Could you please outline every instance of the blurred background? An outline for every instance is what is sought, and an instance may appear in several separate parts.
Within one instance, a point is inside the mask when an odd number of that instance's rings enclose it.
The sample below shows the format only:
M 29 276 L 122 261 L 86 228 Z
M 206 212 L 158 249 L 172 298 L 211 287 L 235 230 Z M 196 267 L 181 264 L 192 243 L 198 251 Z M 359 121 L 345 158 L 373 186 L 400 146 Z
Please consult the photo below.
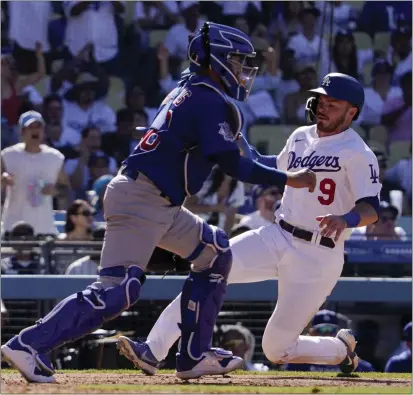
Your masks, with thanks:
M 357 78 L 365 87 L 365 106 L 353 127 L 374 151 L 380 164 L 382 214 L 375 225 L 355 230 L 346 247 L 346 263 L 342 276 L 348 280 L 348 298 L 329 300 L 308 326 L 305 333 L 333 335 L 341 327 L 352 327 L 358 338 L 358 353 L 367 363 L 365 369 L 411 372 L 411 312 L 412 108 L 412 3 L 408 1 L 201 1 L 2 1 L 1 46 L 1 148 L 2 174 L 1 275 L 97 275 L 105 227 L 102 200 L 107 185 L 142 136 L 136 128 L 150 125 L 164 96 L 175 87 L 182 71 L 188 67 L 186 52 L 188 36 L 207 20 L 237 27 L 251 36 L 256 49 L 259 72 L 248 101 L 240 104 L 245 120 L 243 133 L 261 153 L 279 154 L 292 130 L 305 124 L 304 109 L 309 89 L 315 88 L 327 72 L 342 72 Z M 283 192 L 280 188 L 247 185 L 222 173 L 215 167 L 202 190 L 185 203 L 189 209 L 233 235 L 271 223 Z M 67 345 L 53 354 L 55 365 L 61 368 L 102 368 L 131 367 L 115 350 L 115 337 L 121 333 L 144 338 L 162 310 L 175 295 L 168 300 L 141 300 L 131 310 L 81 341 Z M 244 299 L 225 303 L 217 324 L 215 342 L 246 358 L 246 370 L 291 369 L 295 367 L 272 365 L 261 352 L 261 337 L 276 300 L 255 297 L 252 302 L 246 293 Z M 2 292 L 2 344 L 49 311 L 58 299 L 38 299 L 34 287 L 31 298 L 21 299 L 18 284 L 12 297 Z M 155 249 L 147 272 L 158 277 L 184 275 L 188 270 L 188 262 L 161 249 Z M 30 109 L 42 113 L 38 128 L 30 136 L 22 133 L 19 116 Z M 361 299 L 350 285 L 371 281 L 376 280 L 370 294 Z M 61 152 L 52 154 L 44 147 L 35 154 L 23 151 L 22 142 L 36 148 L 42 143 Z M 48 185 L 44 169 L 58 175 L 56 183 Z M 173 368 L 175 349 L 171 351 L 163 366 Z M 410 285 L 409 295 L 400 293 L 407 281 Z M 299 370 L 336 368 L 300 366 Z M 251 285 L 251 292 L 259 295 L 259 285 Z M 380 288 L 386 279 L 392 287 Z

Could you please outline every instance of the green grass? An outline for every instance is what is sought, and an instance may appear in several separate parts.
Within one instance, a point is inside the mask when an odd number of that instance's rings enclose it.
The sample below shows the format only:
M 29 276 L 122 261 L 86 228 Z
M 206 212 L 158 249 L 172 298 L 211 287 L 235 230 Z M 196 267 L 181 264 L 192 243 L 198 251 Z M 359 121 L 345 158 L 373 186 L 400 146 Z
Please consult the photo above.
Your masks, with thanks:
M 108 385 L 78 385 L 77 390 L 93 390 L 97 392 L 98 390 L 102 393 L 153 393 L 158 394 L 179 393 L 204 394 L 202 393 L 215 394 L 308 394 L 314 394 L 318 393 L 331 394 L 411 394 L 411 388 L 379 387 L 321 387 L 317 386 L 311 387 L 273 387 L 251 386 L 217 385 L 167 385 L 124 385 L 120 384 Z

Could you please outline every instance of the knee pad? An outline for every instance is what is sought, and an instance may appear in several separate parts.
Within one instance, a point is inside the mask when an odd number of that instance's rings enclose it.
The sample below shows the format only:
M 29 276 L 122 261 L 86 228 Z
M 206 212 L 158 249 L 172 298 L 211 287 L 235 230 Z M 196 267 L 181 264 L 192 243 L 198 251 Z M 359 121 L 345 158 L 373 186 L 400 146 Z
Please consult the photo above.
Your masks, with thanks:
M 194 261 L 199 256 L 206 246 L 210 246 L 218 254 L 224 253 L 228 250 L 230 246 L 228 237 L 225 231 L 219 228 L 202 221 L 202 224 L 200 232 L 200 243 L 196 247 L 192 253 L 188 257 L 184 258 L 189 261 Z
M 120 285 L 105 289 L 89 286 L 85 290 L 72 295 L 62 301 L 47 315 L 33 326 L 23 330 L 20 334 L 20 340 L 22 344 L 40 353 L 46 353 L 70 341 L 74 341 L 99 328 L 106 322 L 118 316 L 124 311 L 137 302 L 140 293 L 142 277 L 144 279 L 143 270 L 135 266 L 130 266 L 123 281 Z

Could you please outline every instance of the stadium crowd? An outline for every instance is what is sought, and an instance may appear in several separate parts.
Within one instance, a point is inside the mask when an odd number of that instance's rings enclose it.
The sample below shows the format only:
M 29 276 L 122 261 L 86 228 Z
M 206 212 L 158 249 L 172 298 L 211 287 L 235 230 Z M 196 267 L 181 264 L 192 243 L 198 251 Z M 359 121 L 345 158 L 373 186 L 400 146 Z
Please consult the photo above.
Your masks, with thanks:
M 355 230 L 352 236 L 355 240 L 405 240 L 411 236 L 412 168 L 412 7 L 411 2 L 342 2 L 184 1 L 2 1 L 2 65 L 1 70 L 2 126 L 1 141 L 2 239 L 12 241 L 42 239 L 50 236 L 60 243 L 69 242 L 102 241 L 104 231 L 103 197 L 106 187 L 143 134 L 137 127 L 149 127 L 165 94 L 176 86 L 182 71 L 188 67 L 186 50 L 189 34 L 200 28 L 205 20 L 232 25 L 251 35 L 257 54 L 258 74 L 248 101 L 239 104 L 245 120 L 243 133 L 253 141 L 255 130 L 272 127 L 268 140 L 284 142 L 295 127 L 305 124 L 304 108 L 309 95 L 308 90 L 316 87 L 323 74 L 334 71 L 348 74 L 363 82 L 365 89 L 365 105 L 355 126 L 356 130 L 374 150 L 380 165 L 382 213 L 376 225 Z M 199 193 L 186 200 L 186 207 L 210 223 L 222 227 L 232 236 L 274 222 L 274 211 L 284 192 L 276 187 L 247 185 L 222 173 L 219 168 L 215 168 Z M 2 274 L 51 272 L 36 254 L 18 251 L 1 261 Z M 97 274 L 100 255 L 68 254 L 53 272 L 71 274 Z M 158 249 L 153 258 L 157 263 L 177 258 Z M 248 338 L 246 331 L 226 327 L 236 337 Z M 411 350 L 411 325 L 402 334 Z M 258 149 L 265 152 L 271 144 L 267 142 Z

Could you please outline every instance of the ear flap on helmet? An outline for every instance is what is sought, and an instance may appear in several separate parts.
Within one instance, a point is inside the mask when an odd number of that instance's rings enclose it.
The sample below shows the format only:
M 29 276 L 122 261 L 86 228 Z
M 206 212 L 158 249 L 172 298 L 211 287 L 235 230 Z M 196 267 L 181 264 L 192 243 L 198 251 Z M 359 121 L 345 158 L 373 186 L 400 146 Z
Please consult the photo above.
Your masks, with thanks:
M 308 124 L 312 124 L 315 123 L 316 119 L 316 115 L 319 98 L 318 94 L 317 96 L 313 96 L 308 99 L 306 103 L 305 113 L 305 117 Z

